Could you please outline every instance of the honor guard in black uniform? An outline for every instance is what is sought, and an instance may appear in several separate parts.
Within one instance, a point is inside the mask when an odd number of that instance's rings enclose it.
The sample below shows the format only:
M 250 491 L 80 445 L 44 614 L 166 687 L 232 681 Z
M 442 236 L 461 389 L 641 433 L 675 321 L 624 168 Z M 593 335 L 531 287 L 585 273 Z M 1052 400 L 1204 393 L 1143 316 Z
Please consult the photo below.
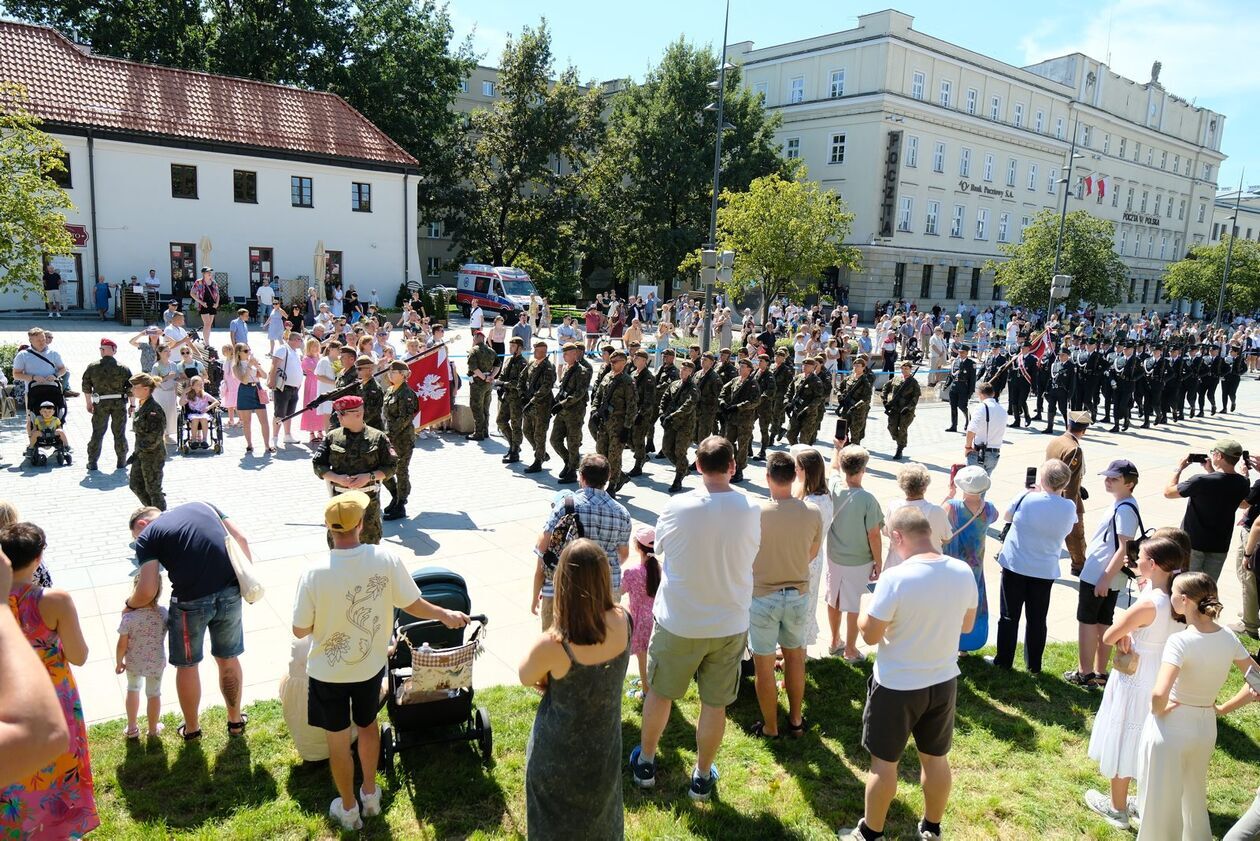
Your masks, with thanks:
M 1135 344 L 1134 389 L 1134 398 L 1130 413 L 1131 417 L 1138 416 L 1145 416 L 1145 402 L 1148 396 L 1149 386 L 1144 363 L 1150 355 L 1145 342 L 1139 341 Z
M 1002 392 L 1007 386 L 1013 361 L 1006 351 L 1005 344 L 999 342 L 992 349 L 982 369 L 978 375 L 978 380 L 988 382 L 993 386 L 995 400 L 1000 400 Z
M 1167 382 L 1168 362 L 1163 356 L 1163 346 L 1155 343 L 1151 354 L 1142 361 L 1142 367 L 1145 379 L 1146 398 L 1143 409 L 1143 421 L 1142 428 L 1150 428 L 1152 414 L 1155 418 L 1154 423 L 1158 425 L 1165 422 L 1163 393 Z
M 1126 430 L 1130 427 L 1130 420 L 1136 376 L 1137 361 L 1134 355 L 1134 343 L 1126 340 L 1121 351 L 1112 360 L 1111 368 L 1114 408 L 1112 432 L 1117 433 L 1121 431 L 1121 427 Z
M 1231 345 L 1226 360 L 1226 368 L 1221 381 L 1221 401 L 1220 412 L 1225 413 L 1231 411 L 1237 411 L 1236 400 L 1237 392 L 1242 376 L 1246 373 L 1247 363 L 1241 347 L 1236 345 Z
M 1103 355 L 1098 348 L 1098 338 L 1091 335 L 1086 341 L 1086 345 L 1088 353 L 1086 365 L 1083 371 L 1078 371 L 1078 376 L 1082 378 L 1084 383 L 1084 402 L 1080 409 L 1087 409 L 1092 412 L 1096 411 L 1100 398 L 1104 370 L 1106 365 Z
M 1033 391 L 1035 395 L 1035 413 L 1034 420 L 1041 421 L 1043 417 L 1043 404 L 1048 392 L 1050 381 L 1050 367 L 1057 358 L 1057 353 L 1047 350 L 1039 363 L 1037 375 L 1033 384 Z M 1050 347 L 1057 348 L 1056 338 L 1051 334 Z
M 977 379 L 975 362 L 970 357 L 970 346 L 962 343 L 958 347 L 958 357 L 953 360 L 947 378 L 947 386 L 950 405 L 951 425 L 946 431 L 957 432 L 957 415 L 960 410 L 964 417 L 964 428 L 969 422 L 968 402 L 975 389 Z
M 1068 406 L 1076 385 L 1076 366 L 1072 360 L 1072 351 L 1065 345 L 1060 347 L 1055 361 L 1051 363 L 1049 373 L 1050 384 L 1047 390 L 1048 413 L 1046 426 L 1042 433 L 1052 434 L 1056 413 L 1062 415 L 1066 430 L 1068 423 Z
M 1198 406 L 1198 416 L 1203 417 L 1203 408 L 1199 393 L 1199 386 L 1206 367 L 1202 345 L 1195 345 L 1190 350 L 1183 373 L 1183 390 L 1186 402 L 1190 409 L 1190 417 L 1194 418 L 1196 403 Z
M 1021 341 L 1019 350 L 1012 364 L 1008 395 L 1008 414 L 1011 419 L 1011 427 L 1017 427 L 1024 425 L 1031 426 L 1027 403 L 1028 397 L 1037 376 L 1038 360 L 1033 354 L 1030 340 L 1026 336 Z
M 1174 421 L 1184 420 L 1184 398 L 1187 375 L 1188 360 L 1185 356 L 1182 345 L 1175 343 L 1170 348 L 1169 371 L 1169 379 L 1165 398 L 1167 407 L 1165 413 Z
M 655 382 L 655 393 L 658 397 L 648 409 L 650 421 L 648 431 L 646 445 L 648 455 L 650 458 L 655 447 L 654 436 L 656 423 L 659 417 L 659 395 L 663 394 L 670 384 L 678 379 L 680 375 L 679 370 L 675 363 L 675 351 L 671 346 L 662 350 L 661 363 L 654 376 Z M 662 458 L 667 457 L 663 447 L 654 454 Z
M 1101 357 L 1100 374 L 1100 393 L 1104 408 L 1102 420 L 1098 423 L 1106 423 L 1110 421 L 1114 413 L 1114 388 L 1112 370 L 1115 357 L 1119 354 L 1119 346 L 1113 346 L 1112 339 L 1106 335 L 1101 339 L 1099 352 Z
M 1072 353 L 1072 360 L 1075 370 L 1075 382 L 1070 401 L 1070 409 L 1075 410 L 1081 410 L 1086 408 L 1089 397 L 1089 385 L 1086 374 L 1092 354 L 1087 341 L 1081 339 Z
M 1208 348 L 1208 354 L 1205 360 L 1204 369 L 1199 388 L 1199 400 L 1200 416 L 1202 416 L 1204 399 L 1210 404 L 1212 416 L 1217 413 L 1216 400 L 1216 392 L 1223 377 L 1227 370 L 1226 360 L 1222 356 L 1219 344 L 1213 343 Z

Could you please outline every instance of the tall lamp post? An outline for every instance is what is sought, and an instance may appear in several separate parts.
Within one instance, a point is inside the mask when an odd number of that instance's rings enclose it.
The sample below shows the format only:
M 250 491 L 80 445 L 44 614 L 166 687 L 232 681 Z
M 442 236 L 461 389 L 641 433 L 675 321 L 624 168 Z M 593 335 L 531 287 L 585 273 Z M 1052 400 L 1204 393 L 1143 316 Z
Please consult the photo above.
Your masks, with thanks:
M 1245 168 L 1240 175 L 1239 189 L 1236 199 L 1236 204 L 1230 227 L 1229 238 L 1223 272 L 1223 276 L 1220 288 L 1214 323 L 1219 324 L 1221 320 L 1229 275 L 1230 271 L 1233 246 L 1242 196 L 1245 173 Z
M 1076 151 L 1080 112 L 1078 107 L 1073 122 L 1071 142 L 1065 176 L 1061 183 L 1064 183 L 1064 194 L 1058 233 L 1056 244 L 1052 275 L 1059 274 L 1069 195 L 1071 190 L 1071 178 L 1075 160 L 1079 157 Z M 1054 305 L 1054 287 L 1052 282 L 1051 293 L 1046 314 L 1047 325 Z M 1092 71 L 1086 75 L 1086 88 L 1092 87 L 1096 77 Z M 1077 103 L 1069 100 L 1069 110 Z
M 725 76 L 729 66 L 726 60 L 730 0 L 726 0 L 722 48 L 719 59 L 720 67 L 717 82 L 715 149 L 713 171 L 713 185 L 708 243 L 703 247 L 707 250 L 717 250 L 716 229 L 720 187 L 720 168 L 723 132 L 726 128 L 724 116 Z M 703 351 L 708 351 L 712 329 L 713 283 L 706 278 L 704 285 L 704 298 L 701 346 Z M 713 109 L 713 105 L 705 110 Z

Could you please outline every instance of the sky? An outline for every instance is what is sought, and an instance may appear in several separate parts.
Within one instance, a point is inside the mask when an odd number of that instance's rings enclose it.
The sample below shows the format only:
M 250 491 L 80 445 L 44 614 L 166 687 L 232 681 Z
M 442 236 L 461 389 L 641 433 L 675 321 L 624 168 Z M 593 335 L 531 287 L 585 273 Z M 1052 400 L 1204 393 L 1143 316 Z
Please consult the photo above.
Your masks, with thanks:
M 1251 53 L 1260 27 L 1260 2 L 1249 0 L 1061 0 L 1048 4 L 984 0 L 893 0 L 892 7 L 915 17 L 913 29 L 1017 66 L 1077 51 L 1107 62 L 1115 72 L 1141 83 L 1148 80 L 1153 61 L 1162 61 L 1161 83 L 1169 92 L 1226 115 L 1222 150 L 1229 156 L 1220 171 L 1220 186 L 1235 189 L 1245 167 L 1247 185 L 1260 184 L 1260 146 L 1246 139 L 1260 137 L 1260 106 L 1246 107 L 1260 101 L 1260 64 Z M 546 18 L 558 67 L 573 64 L 583 79 L 641 78 L 660 58 L 666 46 L 681 35 L 696 43 L 721 44 L 724 0 L 642 0 L 620 4 L 564 0 L 448 0 L 458 39 L 469 35 L 482 64 L 496 65 L 508 34 Z M 853 28 L 859 15 L 889 7 L 890 0 L 793 0 L 782 5 L 764 0 L 731 0 L 729 43 L 750 40 L 760 47 Z M 1022 6 L 1032 9 L 1018 17 L 1010 12 Z

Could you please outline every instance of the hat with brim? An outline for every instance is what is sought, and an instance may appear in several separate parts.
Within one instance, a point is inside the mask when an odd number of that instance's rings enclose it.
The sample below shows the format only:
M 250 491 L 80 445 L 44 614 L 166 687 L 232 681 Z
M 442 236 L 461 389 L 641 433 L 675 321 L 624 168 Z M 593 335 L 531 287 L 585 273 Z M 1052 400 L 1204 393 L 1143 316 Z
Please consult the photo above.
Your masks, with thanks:
M 954 486 L 966 493 L 981 494 L 987 491 L 991 486 L 991 480 L 984 468 L 977 465 L 972 465 L 961 468 L 954 476 Z
M 1092 423 L 1092 416 L 1090 412 L 1082 410 L 1072 411 L 1068 413 L 1068 419 L 1070 423 L 1088 425 Z
M 1228 438 L 1223 438 L 1215 441 L 1212 446 L 1212 451 L 1218 452 L 1222 455 L 1227 457 L 1236 459 L 1241 457 L 1243 453 L 1243 449 L 1240 443 L 1234 439 Z
M 1130 478 L 1134 479 L 1138 478 L 1139 472 L 1136 466 L 1131 461 L 1124 459 L 1115 459 L 1102 471 L 1098 475 L 1108 478 Z
M 358 491 L 348 491 L 335 496 L 325 505 L 325 524 L 330 531 L 342 533 L 351 531 L 361 523 L 370 501 L 369 497 L 365 493 Z

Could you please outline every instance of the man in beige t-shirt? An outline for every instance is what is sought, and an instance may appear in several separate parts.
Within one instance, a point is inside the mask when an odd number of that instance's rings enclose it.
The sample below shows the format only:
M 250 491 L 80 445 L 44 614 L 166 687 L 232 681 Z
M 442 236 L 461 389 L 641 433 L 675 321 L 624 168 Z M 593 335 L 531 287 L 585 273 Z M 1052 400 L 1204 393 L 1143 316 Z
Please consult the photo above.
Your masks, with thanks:
M 754 659 L 758 701 L 764 718 L 752 727 L 755 735 L 776 739 L 778 702 L 774 668 L 777 647 L 783 651 L 785 681 L 789 702 L 788 733 L 793 736 L 803 735 L 806 728 L 802 715 L 805 674 L 805 634 L 811 612 L 816 607 L 817 595 L 809 592 L 809 563 L 818 553 L 822 540 L 821 516 L 817 506 L 791 496 L 796 464 L 789 454 L 777 452 L 770 455 L 767 465 L 767 477 L 771 498 L 761 504 L 761 543 L 753 565 L 754 589 L 750 612 L 750 645 Z

